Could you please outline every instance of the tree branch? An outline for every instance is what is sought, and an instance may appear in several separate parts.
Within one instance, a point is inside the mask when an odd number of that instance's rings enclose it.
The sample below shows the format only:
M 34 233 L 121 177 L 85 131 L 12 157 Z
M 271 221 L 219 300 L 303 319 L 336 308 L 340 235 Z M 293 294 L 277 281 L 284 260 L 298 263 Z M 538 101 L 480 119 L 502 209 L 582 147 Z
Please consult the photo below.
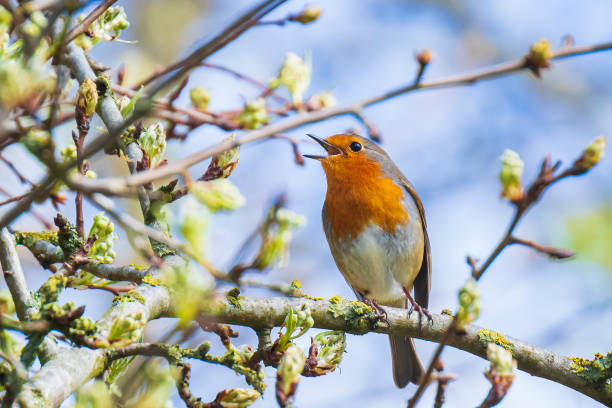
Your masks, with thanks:
M 286 1 L 287 0 L 268 0 L 259 4 L 230 25 L 211 41 L 201 47 L 185 58 L 170 65 L 148 77 L 137 84 L 132 88 L 137 89 L 152 82 L 157 79 L 171 72 L 178 71 L 165 82 L 172 82 L 181 77 L 192 68 L 196 66 L 207 57 L 219 49 L 225 46 L 258 22 L 261 18 Z M 154 88 L 152 95 L 162 88 L 161 84 Z
M 89 380 L 101 374 L 108 364 L 107 353 L 105 349 L 91 349 L 83 348 L 58 348 L 47 363 L 25 383 L 17 398 L 18 408 L 46 408 L 57 407 L 69 396 Z M 145 322 L 160 317 L 170 315 L 172 310 L 170 296 L 166 288 L 159 286 L 140 285 L 135 291 L 139 300 L 120 302 L 108 310 L 96 324 L 101 329 L 101 336 L 107 337 L 113 325 L 117 320 L 130 316 L 137 316 Z M 167 263 L 182 262 L 179 257 L 165 257 Z
M 131 265 L 126 265 L 122 266 L 118 265 L 101 263 L 93 259 L 87 259 L 86 263 L 79 268 L 90 273 L 100 278 L 112 281 L 126 281 L 130 282 L 141 283 L 143 278 L 150 273 L 150 268 L 142 268 Z M 46 263 L 60 263 L 64 262 L 64 258 L 62 250 L 58 247 L 45 241 L 36 241 L 28 248 L 32 253 L 43 265 Z
M 361 334 L 372 332 L 407 336 L 437 342 L 445 335 L 452 323 L 452 318 L 444 315 L 434 315 L 431 323 L 420 326 L 418 316 L 407 317 L 406 309 L 386 308 L 388 325 L 377 324 L 373 315 L 352 320 L 347 313 L 334 316 L 330 311 L 331 302 L 325 301 L 316 301 L 300 298 L 258 298 L 240 297 L 238 301 L 218 300 L 211 302 L 207 311 L 217 322 L 246 326 L 256 329 L 280 326 L 291 308 L 307 305 L 311 310 L 315 328 L 333 330 L 342 330 L 349 333 Z M 612 404 L 612 384 L 592 384 L 576 374 L 572 368 L 572 362 L 569 358 L 510 337 L 505 337 L 474 325 L 468 325 L 464 334 L 453 336 L 448 341 L 448 345 L 486 359 L 487 345 L 492 334 L 500 336 L 506 346 L 511 347 L 519 369 L 533 375 L 560 383 L 605 404 Z M 38 393 L 43 396 L 43 407 L 56 406 L 87 380 L 100 374 L 107 362 L 105 351 L 81 349 L 61 350 L 52 362 L 44 366 L 28 383 L 19 400 L 32 403 L 34 396 Z M 143 313 L 146 320 L 171 315 L 171 308 L 169 293 L 163 286 L 141 286 L 136 291 L 142 298 L 142 303 L 136 301 L 123 303 L 110 309 L 98 323 L 106 334 L 115 320 L 130 314 Z M 25 403 L 24 408 L 34 405 Z M 346 301 L 349 306 L 353 303 Z
M 104 98 L 100 107 L 100 115 L 107 126 L 108 132 L 98 137 L 86 146 L 83 152 L 83 159 L 87 158 L 99 151 L 118 138 L 123 131 L 132 123 L 143 116 L 151 110 L 151 98 L 158 92 L 215 52 L 234 40 L 263 16 L 287 0 L 267 0 L 240 17 L 223 31 L 187 57 L 176 64 L 169 72 L 181 68 L 178 72 L 161 81 L 144 97 L 142 107 L 137 110 L 129 117 L 124 120 L 112 113 L 107 116 L 104 112 L 108 109 L 117 109 L 111 98 Z M 66 171 L 76 165 L 76 161 L 57 166 L 44 179 L 40 184 L 30 190 L 29 194 L 19 201 L 0 217 L 0 228 L 8 225 L 17 217 L 29 209 L 33 201 L 44 195 L 47 190 L 53 186 L 58 176 L 65 176 Z M 66 62 L 77 77 L 80 83 L 87 77 L 91 77 L 93 72 L 82 50 L 74 44 L 70 44 L 66 47 L 69 51 L 66 57 Z M 143 203 L 141 198 L 141 207 Z
M 128 186 L 142 185 L 164 177 L 179 174 L 189 167 L 224 151 L 244 144 L 271 137 L 277 134 L 309 124 L 322 121 L 337 116 L 358 114 L 364 108 L 400 95 L 424 89 L 446 88 L 466 85 L 523 71 L 529 68 L 524 57 L 518 60 L 497 65 L 474 73 L 452 76 L 437 80 L 415 83 L 389 91 L 373 97 L 367 98 L 353 104 L 339 107 L 301 113 L 297 115 L 246 133 L 232 142 L 227 140 L 162 167 L 142 172 L 122 180 L 116 179 L 104 179 L 94 180 L 82 178 L 75 180 L 73 184 L 84 191 L 97 191 L 106 183 L 111 182 Z M 553 54 L 552 60 L 612 49 L 612 42 L 594 45 L 578 47 L 564 47 Z
M 20 261 L 16 250 L 15 241 L 13 235 L 9 232 L 7 228 L 3 228 L 0 232 L 0 261 L 5 279 L 13 300 L 18 317 L 22 321 L 28 320 L 30 316 L 36 310 L 31 306 L 32 302 L 30 293 L 27 287 Z
M 329 311 L 331 304 L 327 301 L 314 301 L 306 299 L 266 298 L 251 298 L 245 297 L 240 299 L 239 308 L 233 306 L 226 301 L 221 304 L 215 314 L 218 322 L 248 326 L 254 328 L 276 327 L 281 325 L 290 308 L 296 308 L 303 304 L 310 308 L 314 322 L 314 327 L 329 330 L 342 330 L 349 333 L 364 334 L 363 326 L 353 324 L 343 316 L 335 317 Z M 517 360 L 519 369 L 533 375 L 551 380 L 571 388 L 605 404 L 612 404 L 612 384 L 595 385 L 578 376 L 572 369 L 572 362 L 569 358 L 510 337 L 504 337 L 513 351 L 513 358 Z M 407 336 L 437 342 L 446 334 L 452 322 L 452 318 L 445 315 L 433 315 L 433 323 L 420 326 L 418 316 L 408 317 L 405 309 L 385 307 L 389 326 L 376 326 L 366 331 Z M 494 333 L 474 325 L 470 325 L 465 328 L 465 334 L 452 336 L 448 341 L 448 345 L 486 359 L 487 344 L 486 333 Z

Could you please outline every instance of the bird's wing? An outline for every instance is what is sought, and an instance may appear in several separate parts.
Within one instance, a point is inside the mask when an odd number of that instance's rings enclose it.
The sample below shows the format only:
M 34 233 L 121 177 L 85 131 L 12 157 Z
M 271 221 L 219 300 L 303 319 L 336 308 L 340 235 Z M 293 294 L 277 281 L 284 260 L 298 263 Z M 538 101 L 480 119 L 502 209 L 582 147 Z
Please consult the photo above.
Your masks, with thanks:
M 408 180 L 402 175 L 401 182 L 414 201 L 418 209 L 423 230 L 424 240 L 424 251 L 422 264 L 420 269 L 414 282 L 414 294 L 416 302 L 422 307 L 427 308 L 428 306 L 429 295 L 431 284 L 431 253 L 429 240 L 427 230 L 425 214 L 422 203 L 414 188 Z

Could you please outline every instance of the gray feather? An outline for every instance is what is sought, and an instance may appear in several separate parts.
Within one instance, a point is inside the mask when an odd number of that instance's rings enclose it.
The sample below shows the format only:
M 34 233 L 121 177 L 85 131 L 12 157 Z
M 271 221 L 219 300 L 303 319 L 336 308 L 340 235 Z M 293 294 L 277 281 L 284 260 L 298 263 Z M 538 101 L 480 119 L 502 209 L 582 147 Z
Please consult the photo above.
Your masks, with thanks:
M 410 382 L 418 384 L 424 372 L 423 368 L 415 349 L 413 341 L 410 337 L 398 336 L 389 336 L 392 356 L 393 374 L 394 381 L 397 387 L 402 388 L 406 386 Z

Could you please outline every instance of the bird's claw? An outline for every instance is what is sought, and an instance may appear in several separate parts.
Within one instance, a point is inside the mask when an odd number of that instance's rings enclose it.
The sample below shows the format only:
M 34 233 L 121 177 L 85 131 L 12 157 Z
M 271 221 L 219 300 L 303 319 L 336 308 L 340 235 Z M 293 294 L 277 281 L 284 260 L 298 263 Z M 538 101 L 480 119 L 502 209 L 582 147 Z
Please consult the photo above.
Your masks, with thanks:
M 417 312 L 419 316 L 419 330 L 421 329 L 422 323 L 422 318 L 424 314 L 427 318 L 429 323 L 433 323 L 433 318 L 430 312 L 425 308 L 420 305 L 414 300 L 410 294 L 410 292 L 405 289 L 404 290 L 407 298 L 411 305 L 411 306 L 408 312 L 409 319 L 413 311 Z
M 374 300 L 370 298 L 366 295 L 362 295 L 363 303 L 371 307 L 377 320 L 383 323 L 388 323 L 387 317 L 387 313 L 384 308 L 380 305 Z
M 430 312 L 425 308 L 424 308 L 416 303 L 412 304 L 409 310 L 408 315 L 410 317 L 413 311 L 417 311 L 419 315 L 419 322 L 420 324 L 423 315 L 425 315 L 430 323 L 433 323 L 433 318 Z

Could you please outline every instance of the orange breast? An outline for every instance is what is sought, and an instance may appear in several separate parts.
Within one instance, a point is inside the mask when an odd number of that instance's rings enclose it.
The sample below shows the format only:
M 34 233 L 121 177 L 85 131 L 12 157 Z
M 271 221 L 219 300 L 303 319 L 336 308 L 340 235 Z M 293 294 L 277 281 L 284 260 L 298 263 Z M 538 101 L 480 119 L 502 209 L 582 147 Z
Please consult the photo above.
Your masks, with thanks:
M 398 225 L 404 224 L 409 221 L 409 215 L 403 204 L 404 192 L 402 188 L 394 183 L 392 179 L 384 174 L 379 163 L 369 160 L 362 156 L 348 158 L 344 157 L 331 157 L 321 162 L 327 178 L 326 210 L 327 220 L 331 228 L 332 238 L 337 239 L 351 237 L 355 238 L 361 233 L 372 223 L 379 225 L 386 233 L 394 233 Z

